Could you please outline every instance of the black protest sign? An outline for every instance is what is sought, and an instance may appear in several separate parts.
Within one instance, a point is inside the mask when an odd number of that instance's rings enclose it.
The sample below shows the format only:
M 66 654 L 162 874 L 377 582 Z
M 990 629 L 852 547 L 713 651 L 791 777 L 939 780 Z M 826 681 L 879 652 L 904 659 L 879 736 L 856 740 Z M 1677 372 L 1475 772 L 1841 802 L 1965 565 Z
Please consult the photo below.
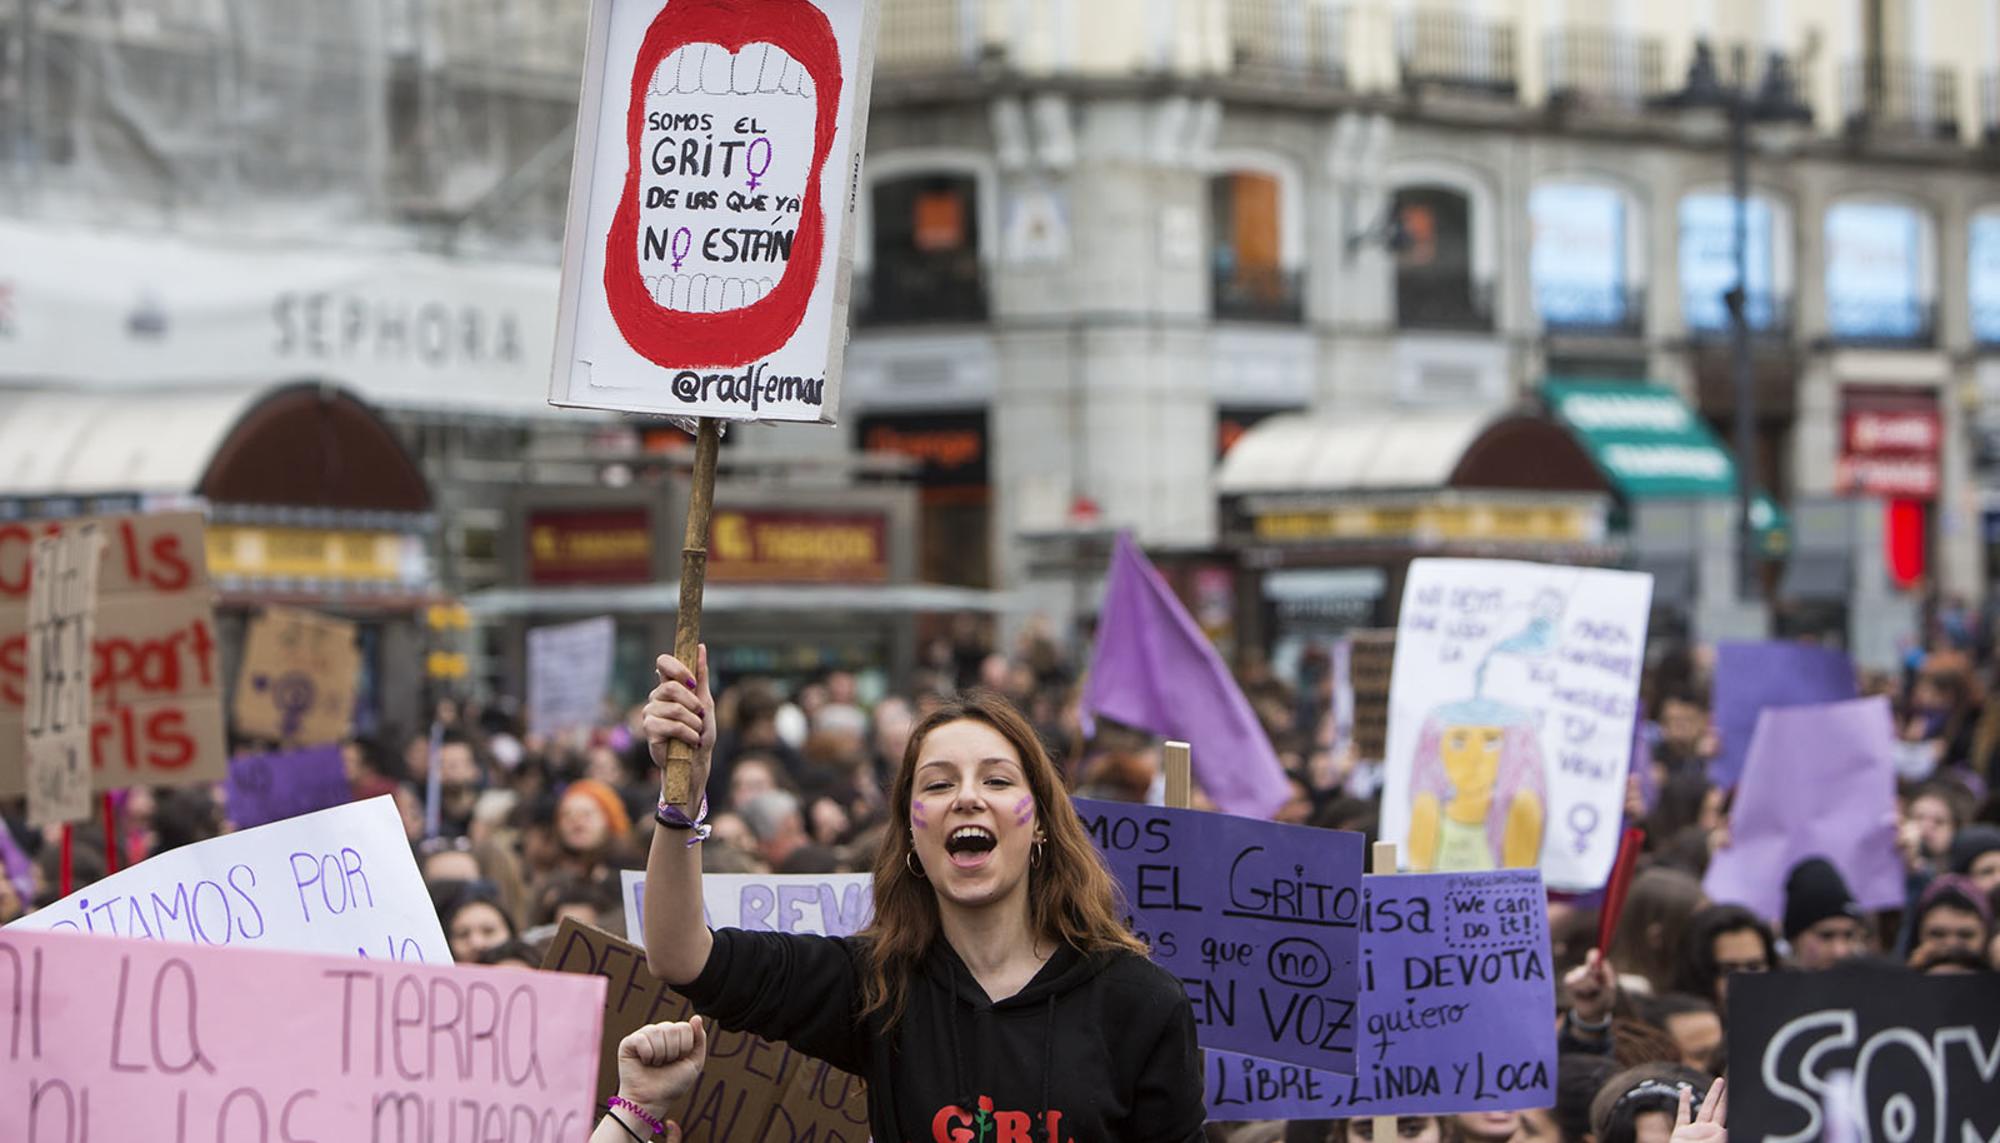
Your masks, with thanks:
M 824 1143 L 861 1143 L 869 1137 L 866 1087 L 860 1079 L 780 1043 L 710 1027 L 706 1065 L 692 1090 L 669 1107 L 669 1117 L 682 1127 L 684 1143 L 793 1143 L 796 1139 Z M 689 1001 L 646 970 L 644 949 L 603 931 L 565 919 L 543 962 L 544 970 L 603 976 L 608 982 L 597 1094 L 599 1106 L 617 1091 L 616 1051 L 620 1041 L 637 1028 L 657 1022 L 687 1020 L 693 1011 Z
M 1854 1137 L 1908 1143 L 1984 1143 L 2000 1137 L 2000 977 L 1989 974 L 1924 976 L 1895 970 L 1851 968 L 1822 972 L 1734 976 L 1729 983 L 1729 1131 L 1736 1143 L 1831 1139 L 1837 1125 L 1825 1123 L 1830 1095 L 1839 1115 L 1866 1126 Z

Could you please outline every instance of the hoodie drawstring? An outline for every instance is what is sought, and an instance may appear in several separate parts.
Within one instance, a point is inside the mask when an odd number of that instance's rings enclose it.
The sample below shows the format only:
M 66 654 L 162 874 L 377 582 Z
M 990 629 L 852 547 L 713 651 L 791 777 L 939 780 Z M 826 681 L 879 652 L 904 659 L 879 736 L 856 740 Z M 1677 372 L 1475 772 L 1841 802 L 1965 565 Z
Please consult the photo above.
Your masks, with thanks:
M 1044 1054 L 1041 1089 L 1041 1117 L 1035 1128 L 1043 1143 L 1059 1143 L 1050 1135 L 1049 1122 L 1053 1049 L 1053 1027 L 1055 1020 L 1056 996 L 1051 992 L 1046 1005 L 1046 1014 L 1043 1040 Z

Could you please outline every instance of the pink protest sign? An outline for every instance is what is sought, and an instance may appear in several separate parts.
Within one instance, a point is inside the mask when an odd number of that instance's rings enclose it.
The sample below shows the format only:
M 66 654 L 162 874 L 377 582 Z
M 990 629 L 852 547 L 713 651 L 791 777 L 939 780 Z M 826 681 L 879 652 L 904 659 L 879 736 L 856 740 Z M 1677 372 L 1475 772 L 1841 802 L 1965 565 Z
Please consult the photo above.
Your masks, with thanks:
M 215 948 L 70 935 L 0 931 L 0 1138 L 15 1143 L 59 1143 L 89 1138 L 205 1140 L 533 1140 L 537 1143 L 584 1143 L 596 1123 L 593 1107 L 605 989 L 604 978 L 493 968 L 450 968 L 248 949 Z

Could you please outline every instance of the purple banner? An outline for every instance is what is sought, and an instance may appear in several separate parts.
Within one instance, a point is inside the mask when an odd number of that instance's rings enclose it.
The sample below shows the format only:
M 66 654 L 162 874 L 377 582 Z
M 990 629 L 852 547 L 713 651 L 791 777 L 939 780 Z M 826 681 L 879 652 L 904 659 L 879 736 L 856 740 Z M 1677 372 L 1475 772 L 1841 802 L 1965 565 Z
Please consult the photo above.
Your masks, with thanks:
M 279 754 L 240 756 L 229 761 L 226 791 L 228 819 L 241 830 L 341 805 L 353 800 L 339 745 L 325 745 Z
M 1075 805 L 1126 897 L 1130 927 L 1152 946 L 1154 960 L 1183 980 L 1204 1048 L 1232 1050 L 1345 1075 L 1352 1071 L 1355 1051 L 1363 839 L 1360 834 L 1270 823 L 1225 814 L 1077 799 Z
M 1216 1119 L 1311 1119 L 1515 1110 L 1553 1106 L 1556 1065 L 1553 983 L 1544 886 L 1535 869 L 1498 872 L 1367 877 L 1361 938 L 1364 988 L 1359 1001 L 1361 1032 L 1353 1077 L 1220 1050 L 1207 1052 L 1205 1085 L 1209 1114 Z
M 1765 709 L 1845 701 L 1858 696 L 1855 668 L 1845 652 L 1809 644 L 1785 642 L 1723 642 L 1718 645 L 1711 695 L 1712 716 L 1719 741 L 1719 753 L 1710 765 L 1711 782 L 1725 788 L 1734 788 L 1740 780 L 1760 713 Z

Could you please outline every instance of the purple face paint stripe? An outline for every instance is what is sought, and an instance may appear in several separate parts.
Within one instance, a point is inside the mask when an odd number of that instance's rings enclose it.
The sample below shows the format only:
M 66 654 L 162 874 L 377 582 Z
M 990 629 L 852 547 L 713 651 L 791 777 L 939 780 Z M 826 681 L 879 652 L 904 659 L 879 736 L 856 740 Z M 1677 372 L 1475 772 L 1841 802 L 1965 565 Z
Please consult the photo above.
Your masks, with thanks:
M 1017 825 L 1026 826 L 1032 821 L 1034 814 L 1034 797 L 1030 794 L 1022 798 L 1015 808 Z
M 928 828 L 930 823 L 923 811 L 922 802 L 913 800 L 910 807 L 912 821 L 919 828 Z

